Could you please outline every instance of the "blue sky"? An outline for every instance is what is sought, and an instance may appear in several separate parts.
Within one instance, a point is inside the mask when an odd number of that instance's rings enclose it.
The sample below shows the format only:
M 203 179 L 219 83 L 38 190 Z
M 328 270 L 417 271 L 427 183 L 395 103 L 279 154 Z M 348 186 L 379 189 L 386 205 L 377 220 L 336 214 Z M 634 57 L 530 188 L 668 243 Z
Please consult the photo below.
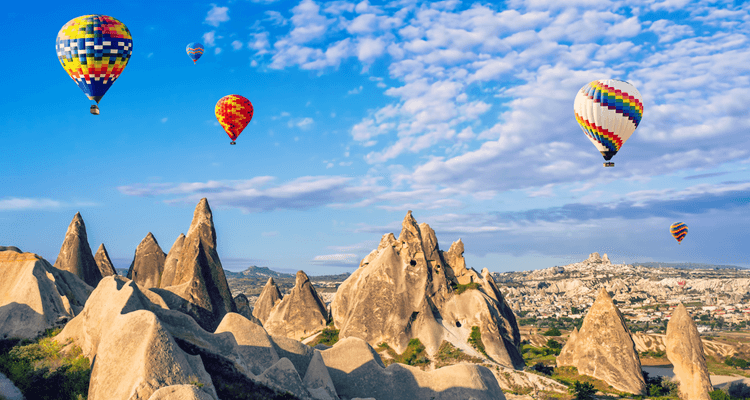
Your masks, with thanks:
M 462 237 L 469 266 L 499 271 L 539 268 L 579 261 L 592 252 L 608 253 L 613 261 L 698 262 L 749 266 L 750 168 L 750 4 L 737 1 L 631 0 L 543 0 L 492 2 L 245 1 L 213 2 L 43 2 L 32 11 L 23 2 L 4 7 L 0 29 L 4 37 L 24 37 L 6 41 L 0 136 L 0 245 L 14 245 L 54 262 L 74 213 L 81 211 L 93 251 L 104 242 L 117 267 L 127 268 L 138 243 L 151 231 L 166 253 L 179 234 L 187 231 L 197 200 L 207 197 L 214 213 L 220 255 L 226 269 L 239 270 L 251 265 L 316 274 L 352 271 L 385 233 L 398 232 L 407 209 L 434 228 L 442 249 Z M 133 37 L 133 54 L 126 69 L 101 102 L 101 116 L 89 115 L 87 99 L 61 67 L 53 50 L 57 32 L 70 18 L 93 13 L 113 16 L 128 26 Z M 575 94 L 588 81 L 609 78 L 628 80 L 644 96 L 643 122 L 615 158 L 616 168 L 602 168 L 602 158 L 577 125 L 572 111 Z M 253 120 L 233 146 L 213 115 L 215 102 L 227 94 L 245 95 L 256 108 Z M 690 231 L 680 246 L 669 234 L 669 224 L 683 220 Z M 195 66 L 186 54 L 186 44 L 201 41 L 207 50 Z

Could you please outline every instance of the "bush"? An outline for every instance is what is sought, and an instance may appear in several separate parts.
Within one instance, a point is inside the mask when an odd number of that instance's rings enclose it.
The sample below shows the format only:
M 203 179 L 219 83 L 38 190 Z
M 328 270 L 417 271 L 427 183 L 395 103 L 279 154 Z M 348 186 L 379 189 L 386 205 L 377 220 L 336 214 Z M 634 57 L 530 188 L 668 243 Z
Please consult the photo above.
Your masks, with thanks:
M 724 362 L 726 365 L 742 369 L 746 369 L 748 366 L 748 361 L 747 361 L 743 359 L 732 357 L 728 357 Z
M 546 346 L 552 349 L 561 349 L 562 347 L 562 345 L 557 341 L 553 339 L 549 339 L 546 344 Z
M 709 392 L 709 393 L 711 400 L 731 400 L 730 396 L 725 392 L 719 389 Z
M 481 337 L 481 333 L 479 327 L 473 325 L 472 331 L 468 340 L 468 343 L 471 345 L 486 357 L 489 358 L 485 350 Z
M 454 289 L 456 294 L 460 294 L 467 290 L 476 290 L 479 288 L 479 284 L 474 282 L 469 283 L 464 285 L 460 284 L 456 285 Z
M 550 366 L 548 366 L 540 362 L 537 362 L 532 368 L 533 370 L 549 376 L 551 376 L 554 370 L 554 367 Z
M 561 336 L 561 332 L 557 327 L 553 327 L 542 334 L 545 336 Z
M 750 398 L 750 388 L 747 384 L 740 382 L 732 382 L 727 388 L 727 393 L 731 398 L 738 399 L 745 399 Z
M 569 392 L 574 395 L 574 400 L 593 400 L 596 390 L 593 384 L 586 382 L 575 381 L 572 386 L 569 387 Z

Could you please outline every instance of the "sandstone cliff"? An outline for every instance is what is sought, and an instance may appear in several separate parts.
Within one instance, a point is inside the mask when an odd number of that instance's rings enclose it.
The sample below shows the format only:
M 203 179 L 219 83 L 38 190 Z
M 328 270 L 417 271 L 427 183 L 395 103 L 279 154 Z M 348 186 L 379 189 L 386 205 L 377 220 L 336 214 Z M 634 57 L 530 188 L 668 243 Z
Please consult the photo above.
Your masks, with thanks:
M 102 275 L 92 253 L 89 245 L 84 222 L 80 213 L 76 213 L 67 230 L 65 238 L 60 251 L 54 264 L 55 268 L 68 271 L 79 277 L 89 285 L 95 288 L 102 277 Z
M 292 289 L 271 311 L 268 317 L 263 323 L 264 328 L 272 335 L 284 336 L 299 340 L 325 328 L 328 322 L 328 313 L 325 304 L 311 283 L 308 276 L 302 271 L 297 271 L 295 285 Z
M 136 248 L 134 258 L 130 266 L 127 276 L 139 285 L 145 288 L 160 287 L 162 275 L 164 268 L 166 256 L 160 247 L 156 239 L 150 231 Z
M 667 327 L 666 340 L 666 347 L 667 357 L 674 366 L 674 372 L 680 383 L 681 398 L 688 400 L 710 400 L 709 392 L 713 390 L 708 371 L 701 340 L 694 321 L 683 304 L 680 304 L 673 312 Z

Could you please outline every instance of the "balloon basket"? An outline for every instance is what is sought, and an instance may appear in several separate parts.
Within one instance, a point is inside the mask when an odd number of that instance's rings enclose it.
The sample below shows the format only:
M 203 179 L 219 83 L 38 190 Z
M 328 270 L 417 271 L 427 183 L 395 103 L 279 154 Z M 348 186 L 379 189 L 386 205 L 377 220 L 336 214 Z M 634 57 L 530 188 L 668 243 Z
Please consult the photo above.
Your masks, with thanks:
M 231 141 L 230 144 L 231 145 L 236 145 L 236 142 L 235 141 Z
M 603 166 L 606 167 L 614 167 L 614 162 L 607 162 L 603 163 Z
M 100 113 L 100 111 L 97 105 L 91 105 L 90 109 L 90 113 L 93 115 L 99 115 Z

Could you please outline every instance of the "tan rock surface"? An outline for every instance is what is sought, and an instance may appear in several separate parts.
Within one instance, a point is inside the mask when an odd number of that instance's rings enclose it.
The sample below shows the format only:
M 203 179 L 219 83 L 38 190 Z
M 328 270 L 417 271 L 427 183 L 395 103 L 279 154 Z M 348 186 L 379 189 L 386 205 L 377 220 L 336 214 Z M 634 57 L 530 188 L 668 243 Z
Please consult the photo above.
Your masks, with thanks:
M 37 254 L 25 253 L 11 249 L 0 252 L 0 337 L 15 337 L 32 339 L 47 329 L 66 322 L 80 312 L 93 289 L 82 280 L 68 271 L 62 271 L 55 268 Z
M 335 400 L 339 399 L 335 387 L 331 378 L 327 367 L 325 364 L 320 351 L 315 350 L 312 359 L 311 359 L 306 373 L 304 376 L 303 383 L 312 397 L 317 400 Z
M 359 337 L 374 346 L 384 342 L 401 354 L 411 338 L 419 338 L 430 355 L 434 355 L 444 339 L 459 348 L 473 351 L 466 341 L 473 326 L 480 327 L 485 348 L 492 359 L 507 366 L 519 368 L 525 364 L 519 350 L 520 335 L 515 317 L 487 271 L 486 278 L 467 266 L 463 257 L 464 246 L 462 240 L 456 241 L 446 253 L 440 250 L 433 230 L 426 223 L 418 224 L 409 211 L 402 224 L 402 230 L 397 240 L 393 234 L 384 234 L 378 248 L 362 260 L 360 266 L 339 288 L 331 306 L 331 313 L 340 338 Z M 453 287 L 461 282 L 477 283 L 476 289 L 468 289 L 459 297 Z
M 164 387 L 154 392 L 148 400 L 217 400 L 209 394 L 201 390 L 198 386 L 190 384 L 186 385 L 175 385 Z
M 216 248 L 216 233 L 213 223 L 212 214 L 207 200 L 203 198 L 196 207 L 191 225 L 185 238 L 175 271 L 172 285 L 164 288 L 187 301 L 187 305 L 177 302 L 169 303 L 171 309 L 175 309 L 190 315 L 207 331 L 214 331 L 226 313 L 237 311 Z
M 178 262 L 181 255 L 183 243 L 185 239 L 185 234 L 181 233 L 173 244 L 166 257 L 164 264 L 164 270 L 162 274 L 160 287 L 163 288 L 172 285 L 177 268 Z
M 320 352 L 327 367 L 338 394 L 342 398 L 408 399 L 441 400 L 467 399 L 484 400 L 505 400 L 504 395 L 492 373 L 485 367 L 473 364 L 459 364 L 427 372 L 414 367 L 396 363 L 385 369 L 378 355 L 367 342 L 357 338 L 347 338 L 338 342 L 330 349 Z
M 160 288 L 162 274 L 164 270 L 166 255 L 162 250 L 153 234 L 149 232 L 136 248 L 134 257 L 126 277 L 133 280 L 142 288 Z
M 291 290 L 271 311 L 268 317 L 262 324 L 270 335 L 284 336 L 299 340 L 325 328 L 328 322 L 328 312 L 325 304 L 311 283 L 308 276 L 302 271 L 297 271 L 295 285 Z
M 667 357 L 674 366 L 674 372 L 680 383 L 681 398 L 688 400 L 710 400 L 709 392 L 713 390 L 708 371 L 701 340 L 694 321 L 683 304 L 679 305 L 672 313 L 672 316 L 667 326 L 666 341 L 666 347 Z
M 103 277 L 114 275 L 118 275 L 113 265 L 106 249 L 103 243 L 102 243 L 94 256 L 94 259 Z
M 272 310 L 282 299 L 282 295 L 278 287 L 272 277 L 269 278 L 260 295 L 254 304 L 253 315 L 254 316 L 263 323 L 267 320 Z
M 89 285 L 95 288 L 102 277 L 102 275 L 92 253 L 89 245 L 84 222 L 80 213 L 76 213 L 67 230 L 65 238 L 53 267 L 70 272 L 79 277 Z
M 234 302 L 237 309 L 237 313 L 241 315 L 251 321 L 259 325 L 262 325 L 262 322 L 255 317 L 252 313 L 252 309 L 249 304 L 249 301 L 246 295 L 241 293 L 234 297 Z
M 271 387 L 282 388 L 299 398 L 309 398 L 309 394 L 305 387 L 299 374 L 290 360 L 286 358 L 282 358 L 270 368 L 265 371 L 259 376 L 259 380 L 267 386 Z
M 601 288 L 595 301 L 585 317 L 581 329 L 567 341 L 557 359 L 557 366 L 575 366 L 580 374 L 588 375 L 604 381 L 616 389 L 635 394 L 646 395 L 646 387 L 641 371 L 641 364 L 633 342 L 622 315 L 604 288 Z
M 250 370 L 254 375 L 258 375 L 276 363 L 279 359 L 270 337 L 264 329 L 259 325 L 236 313 L 227 313 L 215 332 L 216 333 L 231 332 L 238 346 L 236 351 L 242 355 L 245 360 L 253 360 L 247 364 Z
M 206 392 L 211 398 L 218 399 L 210 375 L 206 372 L 200 357 L 188 355 L 177 345 L 171 335 L 162 325 L 154 313 L 143 310 L 115 316 L 111 325 L 105 328 L 104 339 L 99 346 L 91 374 L 88 396 L 89 400 L 126 400 L 147 399 L 160 388 L 173 385 L 189 384 L 193 381 L 203 383 L 202 391 Z

